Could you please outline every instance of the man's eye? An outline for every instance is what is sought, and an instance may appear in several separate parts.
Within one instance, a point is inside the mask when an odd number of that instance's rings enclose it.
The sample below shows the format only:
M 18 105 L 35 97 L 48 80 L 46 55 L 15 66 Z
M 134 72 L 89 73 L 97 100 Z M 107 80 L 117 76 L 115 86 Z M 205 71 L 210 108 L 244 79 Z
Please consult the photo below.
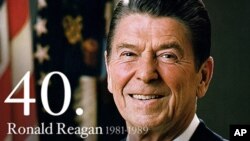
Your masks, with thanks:
M 173 59 L 177 59 L 177 56 L 172 54 L 163 54 L 162 57 L 164 58 Z
M 120 55 L 122 56 L 126 56 L 127 57 L 136 55 L 134 53 L 130 52 L 125 52 Z
M 159 55 L 160 59 L 164 62 L 169 63 L 173 63 L 177 62 L 178 58 L 175 54 L 169 53 L 166 53 Z
M 137 54 L 133 52 L 129 51 L 125 51 L 120 54 L 120 59 L 124 61 L 132 61 L 136 60 L 137 56 Z

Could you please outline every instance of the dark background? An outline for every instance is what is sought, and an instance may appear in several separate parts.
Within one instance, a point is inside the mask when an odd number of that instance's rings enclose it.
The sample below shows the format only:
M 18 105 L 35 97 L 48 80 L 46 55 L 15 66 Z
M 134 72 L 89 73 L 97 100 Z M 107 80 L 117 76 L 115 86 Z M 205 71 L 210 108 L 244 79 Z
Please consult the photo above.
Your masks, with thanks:
M 199 118 L 203 119 L 210 128 L 225 137 L 229 139 L 229 125 L 234 124 L 250 124 L 250 91 L 249 93 L 250 85 L 250 59 L 249 55 L 250 51 L 250 2 L 249 0 L 240 0 L 236 1 L 232 0 L 203 0 L 209 12 L 212 24 L 212 56 L 214 57 L 215 63 L 214 75 L 208 91 L 205 97 L 199 100 L 198 101 L 198 113 Z

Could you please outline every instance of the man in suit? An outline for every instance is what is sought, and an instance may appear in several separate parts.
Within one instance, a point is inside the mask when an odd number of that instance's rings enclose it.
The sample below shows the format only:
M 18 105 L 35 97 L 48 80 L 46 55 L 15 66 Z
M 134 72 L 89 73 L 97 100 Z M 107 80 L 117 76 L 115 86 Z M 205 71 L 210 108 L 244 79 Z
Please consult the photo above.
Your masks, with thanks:
M 107 49 L 105 53 L 107 73 L 108 73 L 108 89 L 113 95 L 115 103 L 120 113 L 125 120 L 128 134 L 126 140 L 131 141 L 149 140 L 150 141 L 185 141 L 189 140 L 194 141 L 220 141 L 224 139 L 208 129 L 202 121 L 197 118 L 196 110 L 197 99 L 202 98 L 205 94 L 208 88 L 213 72 L 214 63 L 213 59 L 210 55 L 211 37 L 211 27 L 209 17 L 202 0 L 122 0 L 118 4 L 113 14 L 107 44 Z

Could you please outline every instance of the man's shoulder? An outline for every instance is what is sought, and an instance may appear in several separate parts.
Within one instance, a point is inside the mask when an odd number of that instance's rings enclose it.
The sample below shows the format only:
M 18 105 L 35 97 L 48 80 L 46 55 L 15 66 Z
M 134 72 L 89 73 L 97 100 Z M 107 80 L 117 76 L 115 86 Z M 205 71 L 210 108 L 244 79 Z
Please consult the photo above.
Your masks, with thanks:
M 208 128 L 202 120 L 201 121 L 194 133 L 191 138 L 190 141 L 202 141 L 200 140 L 205 141 L 228 141 L 222 137 Z

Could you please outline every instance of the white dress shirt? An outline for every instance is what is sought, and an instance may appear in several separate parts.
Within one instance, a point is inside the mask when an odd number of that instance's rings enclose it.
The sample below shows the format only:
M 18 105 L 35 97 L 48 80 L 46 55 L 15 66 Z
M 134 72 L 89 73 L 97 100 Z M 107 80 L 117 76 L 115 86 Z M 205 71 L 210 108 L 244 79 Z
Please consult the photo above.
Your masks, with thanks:
M 200 122 L 196 114 L 195 115 L 193 119 L 189 125 L 183 133 L 173 140 L 174 141 L 186 141 L 190 140 L 191 137 L 195 131 L 198 126 Z

